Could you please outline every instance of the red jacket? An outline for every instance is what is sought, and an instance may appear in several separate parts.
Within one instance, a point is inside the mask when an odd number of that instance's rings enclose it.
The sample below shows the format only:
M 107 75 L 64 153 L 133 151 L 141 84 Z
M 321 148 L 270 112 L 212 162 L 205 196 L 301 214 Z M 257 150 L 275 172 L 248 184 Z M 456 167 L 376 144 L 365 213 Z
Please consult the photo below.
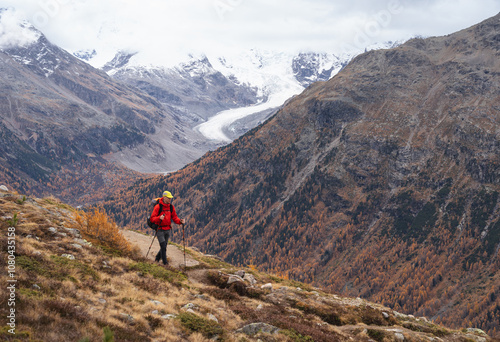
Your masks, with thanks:
M 161 197 L 160 202 L 162 206 L 162 212 L 159 212 L 160 205 L 156 204 L 154 208 L 150 218 L 151 222 L 158 225 L 160 230 L 171 230 L 171 221 L 173 221 L 177 224 L 181 224 L 181 220 L 177 216 L 174 206 L 171 204 L 165 204 Z M 160 217 L 163 213 L 165 215 L 163 220 L 160 219 Z

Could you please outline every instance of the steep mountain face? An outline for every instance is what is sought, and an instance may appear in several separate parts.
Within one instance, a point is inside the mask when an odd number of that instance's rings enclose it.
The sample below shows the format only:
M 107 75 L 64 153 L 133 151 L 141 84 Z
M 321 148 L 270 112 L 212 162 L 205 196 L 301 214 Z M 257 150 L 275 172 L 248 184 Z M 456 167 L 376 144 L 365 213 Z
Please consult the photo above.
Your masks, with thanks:
M 108 201 L 106 207 L 121 222 L 133 227 L 144 227 L 142 213 L 150 212 L 149 199 L 168 189 L 174 193 L 177 212 L 188 221 L 186 228 L 189 242 L 203 251 L 218 255 L 236 264 L 254 264 L 263 269 L 286 274 L 292 278 L 319 284 L 342 293 L 372 299 L 406 313 L 422 314 L 455 327 L 470 325 L 493 332 L 500 328 L 500 253 L 500 158 L 500 95 L 500 14 L 475 26 L 445 37 L 412 40 L 396 48 L 368 52 L 357 57 L 328 82 L 314 84 L 291 100 L 268 121 L 225 147 L 210 153 L 176 173 L 140 183 Z
M 299 81 L 302 86 L 306 87 L 317 81 L 327 81 L 340 70 L 350 62 L 347 60 L 335 59 L 335 56 L 326 54 L 312 53 L 300 53 L 292 60 L 292 68 L 295 78 Z
M 22 35 L 31 35 L 31 41 L 15 41 L 11 44 L 5 44 L 9 32 L 3 32 L 0 54 L 0 110 L 1 114 L 0 129 L 2 155 L 1 160 L 2 172 L 9 183 L 21 190 L 32 190 L 38 193 L 45 190 L 74 202 L 85 203 L 85 199 L 103 191 L 109 183 L 109 178 L 128 179 L 138 177 L 135 173 L 120 166 L 110 164 L 106 160 L 119 160 L 121 155 L 132 154 L 126 165 L 133 169 L 140 169 L 142 164 L 153 164 L 163 171 L 174 169 L 202 154 L 199 150 L 183 141 L 183 128 L 177 125 L 175 113 L 169 112 L 155 99 L 137 89 L 114 81 L 105 73 L 83 62 L 49 42 L 43 35 L 27 22 L 22 22 L 10 29 L 23 30 Z M 175 155 L 189 155 L 191 159 L 179 161 Z M 5 20 L 10 11 L 2 11 L 0 20 Z M 84 173 L 90 173 L 95 177 L 80 177 Z M 75 188 L 67 193 L 67 186 Z M 155 168 L 147 167 L 150 172 Z

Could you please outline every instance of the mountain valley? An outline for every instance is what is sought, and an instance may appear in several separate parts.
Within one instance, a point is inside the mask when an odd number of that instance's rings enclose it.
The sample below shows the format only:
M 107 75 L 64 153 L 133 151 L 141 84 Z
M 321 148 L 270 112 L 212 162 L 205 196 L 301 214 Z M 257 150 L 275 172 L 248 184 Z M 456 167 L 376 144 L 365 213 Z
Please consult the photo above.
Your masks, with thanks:
M 193 55 L 176 66 L 146 63 L 141 52 L 119 51 L 108 64 L 94 65 L 95 51 L 68 52 L 53 44 L 27 21 L 16 23 L 10 43 L 0 39 L 0 176 L 2 183 L 28 196 L 1 189 L 2 230 L 15 226 L 15 213 L 21 217 L 19 254 L 23 288 L 20 297 L 24 309 L 28 300 L 37 300 L 26 331 L 42 332 L 32 319 L 40 313 L 51 327 L 62 321 L 68 334 L 77 325 L 64 317 L 67 308 L 73 321 L 91 317 L 93 338 L 100 339 L 103 328 L 110 324 L 120 337 L 132 333 L 129 306 L 142 311 L 136 323 L 146 331 L 133 338 L 163 338 L 156 328 L 165 324 L 187 341 L 204 341 L 218 334 L 196 331 L 189 322 L 167 321 L 147 314 L 152 305 L 145 303 L 155 291 L 145 284 L 144 275 L 159 287 L 158 275 L 175 287 L 170 291 L 184 300 L 197 298 L 203 318 L 182 315 L 181 300 L 166 305 L 179 316 L 203 323 L 224 305 L 222 324 L 216 328 L 224 337 L 248 339 L 235 329 L 262 318 L 286 331 L 284 336 L 257 335 L 267 341 L 326 341 L 332 333 L 337 340 L 416 340 L 490 341 L 490 337 L 473 329 L 482 329 L 494 339 L 500 330 L 500 158 L 500 14 L 448 36 L 412 39 L 403 44 L 391 42 L 348 55 L 310 52 L 291 54 L 252 50 L 237 56 Z M 78 215 L 91 215 L 93 204 L 106 211 L 121 227 L 147 232 L 146 218 L 152 210 L 151 201 L 165 190 L 172 191 L 178 216 L 186 219 L 186 241 L 203 268 L 189 270 L 196 275 L 216 269 L 203 286 L 174 268 L 165 273 L 129 249 L 123 259 L 112 257 L 113 272 L 93 264 L 108 260 L 109 245 L 100 250 L 84 247 L 85 264 L 70 261 L 71 273 L 64 271 L 62 283 L 54 284 L 58 267 L 69 263 L 59 255 L 68 236 L 51 234 L 77 224 Z M 79 299 L 68 303 L 55 298 L 50 285 L 68 288 L 68 296 L 105 293 L 113 304 L 100 308 L 114 316 L 104 323 L 93 314 L 98 298 L 89 306 Z M 257 276 L 260 286 L 272 281 L 271 293 L 222 285 L 238 268 Z M 118 298 L 100 279 L 123 287 L 132 295 Z M 210 306 L 201 305 L 196 295 L 210 294 Z M 173 229 L 172 241 L 183 241 L 183 230 Z M 288 288 L 307 288 L 307 294 L 289 293 Z M 131 280 L 126 284 L 114 278 L 115 271 Z M 10 9 L 0 9 L 0 22 L 9 15 Z M 83 337 L 83 326 L 77 326 L 75 338 Z M 133 294 L 137 287 L 147 290 L 144 296 Z M 270 305 L 262 315 L 253 307 Z M 30 277 L 41 281 L 41 289 L 36 289 Z M 356 305 L 337 308 L 338 301 Z M 286 283 L 285 294 L 274 291 Z M 84 305 L 83 316 L 73 307 Z M 49 221 L 40 213 L 51 211 Z M 286 317 L 299 317 L 292 325 Z M 322 289 L 321 301 L 313 298 Z M 85 213 L 69 206 L 83 206 Z

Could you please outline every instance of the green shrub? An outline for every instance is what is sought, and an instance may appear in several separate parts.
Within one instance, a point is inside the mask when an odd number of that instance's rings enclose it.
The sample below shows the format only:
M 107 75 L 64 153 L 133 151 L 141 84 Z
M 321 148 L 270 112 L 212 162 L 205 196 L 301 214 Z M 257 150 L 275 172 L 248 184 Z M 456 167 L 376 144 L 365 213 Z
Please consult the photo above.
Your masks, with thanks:
M 31 273 L 48 278 L 61 281 L 67 279 L 77 282 L 78 280 L 69 275 L 69 270 L 76 269 L 83 279 L 90 276 L 93 280 L 99 280 L 100 278 L 98 273 L 94 269 L 87 265 L 75 260 L 70 260 L 64 257 L 56 256 L 51 256 L 50 259 L 40 261 L 32 257 L 21 255 L 16 258 L 16 264 L 20 267 Z
M 22 296 L 30 298 L 39 299 L 43 297 L 43 294 L 40 292 L 32 289 L 26 288 L 19 288 L 19 292 Z
M 15 334 L 10 333 L 9 330 L 12 329 L 8 326 L 5 326 L 0 329 L 0 337 L 5 338 L 6 341 L 11 341 L 11 338 L 14 336 L 14 338 L 12 341 L 36 341 L 38 342 L 38 340 L 33 340 L 31 337 L 31 332 L 27 331 L 20 331 L 16 328 Z
M 25 255 L 21 255 L 16 258 L 16 265 L 30 272 L 32 272 L 38 275 L 45 276 L 51 276 L 50 272 L 49 265 L 44 263 L 44 264 L 35 259 Z
M 368 335 L 373 339 L 379 342 L 382 342 L 384 339 L 385 334 L 382 331 L 373 329 L 368 329 L 367 332 Z
M 51 260 L 52 259 L 56 265 L 62 266 L 62 268 L 66 269 L 70 268 L 78 270 L 81 275 L 85 278 L 86 277 L 90 277 L 96 281 L 100 279 L 98 272 L 88 265 L 75 260 L 71 260 L 67 258 L 58 256 L 51 256 Z
M 155 278 L 167 281 L 177 286 L 181 286 L 183 281 L 187 280 L 187 276 L 180 272 L 170 270 L 164 267 L 150 263 L 144 262 L 138 262 L 130 265 L 130 270 L 133 270 L 152 275 Z
M 218 335 L 219 337 L 225 332 L 220 325 L 214 321 L 204 318 L 192 313 L 184 312 L 179 314 L 178 318 L 181 322 L 182 326 L 193 332 L 199 332 L 204 336 L 208 338 L 212 338 Z
M 8 225 L 11 227 L 16 227 L 19 219 L 17 216 L 17 213 L 15 213 L 12 219 L 7 220 Z
M 107 326 L 103 328 L 103 334 L 104 334 L 103 338 L 103 342 L 114 342 L 115 340 L 113 331 L 108 327 Z
M 289 329 L 291 330 L 280 330 L 280 333 L 290 338 L 291 341 L 296 342 L 314 342 L 314 339 L 310 336 L 304 336 L 300 334 L 293 329 Z

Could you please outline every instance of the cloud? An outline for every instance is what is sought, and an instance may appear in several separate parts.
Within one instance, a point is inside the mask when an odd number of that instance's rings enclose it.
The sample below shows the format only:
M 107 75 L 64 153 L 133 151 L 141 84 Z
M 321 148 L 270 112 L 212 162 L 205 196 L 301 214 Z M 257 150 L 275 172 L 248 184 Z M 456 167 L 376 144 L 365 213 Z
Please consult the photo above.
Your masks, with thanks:
M 40 34 L 34 30 L 30 24 L 22 19 L 22 17 L 13 9 L 4 9 L 0 11 L 0 49 L 6 49 L 21 46 L 26 46 L 37 41 L 40 36 Z
M 427 36 L 447 34 L 470 26 L 496 14 L 500 11 L 500 0 L 482 0 L 480 6 L 476 0 L 390 0 L 383 1 L 353 0 L 348 2 L 338 0 L 227 0 L 73 0 L 0 0 L 0 6 L 14 6 L 20 11 L 53 42 L 70 51 L 96 49 L 103 61 L 111 59 L 117 50 L 141 51 L 142 57 L 165 61 L 175 61 L 188 53 L 219 52 L 256 48 L 290 52 L 309 50 L 332 52 L 379 42 L 401 40 L 417 35 Z

